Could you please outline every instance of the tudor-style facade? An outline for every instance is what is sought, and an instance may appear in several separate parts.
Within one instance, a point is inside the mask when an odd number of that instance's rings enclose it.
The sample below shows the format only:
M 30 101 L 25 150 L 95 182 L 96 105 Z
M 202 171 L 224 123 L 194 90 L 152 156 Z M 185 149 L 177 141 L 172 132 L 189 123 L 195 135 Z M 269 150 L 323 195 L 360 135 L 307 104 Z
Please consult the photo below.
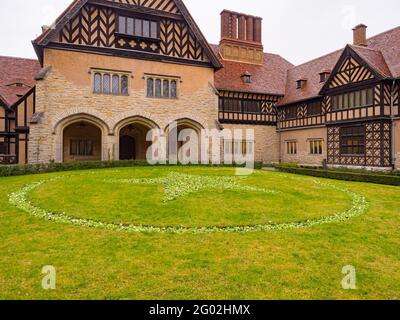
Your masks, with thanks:
M 293 162 L 305 165 L 363 167 L 378 169 L 400 168 L 399 54 L 400 48 L 400 27 L 366 39 L 366 26 L 361 25 L 354 28 L 354 43 L 340 50 L 298 66 L 293 65 L 278 55 L 264 53 L 262 41 L 262 18 L 226 10 L 221 13 L 221 40 L 219 45 L 209 45 L 181 0 L 74 0 L 52 27 L 44 28 L 42 34 L 33 43 L 41 65 L 40 72 L 36 61 L 17 67 L 11 74 L 24 73 L 29 82 L 22 94 L 11 93 L 12 103 L 4 99 L 13 77 L 8 73 L 0 83 L 0 164 L 37 163 L 92 160 L 145 159 L 148 145 L 146 134 L 152 128 L 168 129 L 169 122 L 178 121 L 178 129 L 254 129 L 254 140 L 244 142 L 246 149 L 255 149 L 255 159 L 266 163 Z M 225 141 L 224 150 L 230 150 L 235 141 Z

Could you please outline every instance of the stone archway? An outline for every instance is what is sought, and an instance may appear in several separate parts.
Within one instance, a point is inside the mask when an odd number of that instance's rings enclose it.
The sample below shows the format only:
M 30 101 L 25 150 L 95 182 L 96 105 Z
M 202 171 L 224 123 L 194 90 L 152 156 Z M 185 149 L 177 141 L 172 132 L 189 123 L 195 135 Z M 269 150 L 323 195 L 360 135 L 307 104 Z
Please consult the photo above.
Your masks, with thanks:
M 87 114 L 75 114 L 58 121 L 54 128 L 53 133 L 55 136 L 54 160 L 57 162 L 72 161 L 83 161 L 108 160 L 110 151 L 107 147 L 109 128 L 104 121 L 94 116 Z M 78 150 L 77 147 L 78 143 L 82 144 Z M 91 150 L 92 146 L 93 144 L 93 150 Z
M 201 131 L 205 128 L 200 123 L 194 120 L 187 118 L 177 119 L 166 127 L 165 131 L 169 140 L 174 134 L 171 135 L 171 131 L 175 130 L 176 137 L 178 140 L 176 145 L 168 143 L 169 156 L 174 158 L 181 159 L 186 158 L 188 162 L 193 164 L 200 163 L 201 159 Z M 197 139 L 197 143 L 196 150 L 191 150 L 191 148 L 183 148 L 185 144 L 190 143 L 192 139 Z M 185 132 L 190 135 L 184 134 Z
M 116 125 L 114 133 L 116 133 L 118 144 L 116 152 L 119 160 L 146 160 L 146 155 L 147 151 L 152 142 L 146 141 L 147 135 L 150 130 L 159 128 L 156 123 L 149 119 L 137 116 L 122 120 L 121 122 Z
M 78 121 L 66 126 L 63 131 L 63 162 L 95 161 L 99 161 L 102 160 L 102 133 L 100 127 L 85 121 Z

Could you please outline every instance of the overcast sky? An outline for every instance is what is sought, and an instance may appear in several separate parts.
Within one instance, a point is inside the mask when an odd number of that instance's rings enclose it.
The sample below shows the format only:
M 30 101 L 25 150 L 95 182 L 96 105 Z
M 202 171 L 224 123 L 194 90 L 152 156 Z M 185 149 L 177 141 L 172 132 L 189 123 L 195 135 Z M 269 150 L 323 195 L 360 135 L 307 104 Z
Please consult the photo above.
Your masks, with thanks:
M 338 49 L 348 43 L 352 42 L 352 29 L 356 24 L 363 23 L 369 25 L 368 32 L 369 37 L 400 25 L 400 0 L 392 0 L 297 0 L 183 0 L 187 6 L 209 42 L 218 43 L 220 36 L 220 13 L 223 9 L 227 9 L 262 16 L 263 20 L 263 40 L 265 51 L 279 54 L 294 64 L 299 64 Z M 4 55 L 24 57 L 36 57 L 30 41 L 40 34 L 41 25 L 51 24 L 58 15 L 73 1 L 71 0 L 14 0 L 10 1 L 0 0 L 0 55 Z

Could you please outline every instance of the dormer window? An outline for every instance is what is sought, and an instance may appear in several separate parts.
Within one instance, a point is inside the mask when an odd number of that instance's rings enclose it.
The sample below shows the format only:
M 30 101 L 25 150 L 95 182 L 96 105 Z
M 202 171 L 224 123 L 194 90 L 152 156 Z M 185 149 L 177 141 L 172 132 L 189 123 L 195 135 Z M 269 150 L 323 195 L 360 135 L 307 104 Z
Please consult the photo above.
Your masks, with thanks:
M 306 86 L 307 80 L 308 79 L 300 79 L 296 81 L 296 88 L 298 89 L 302 89 Z
M 322 83 L 327 81 L 330 75 L 330 71 L 326 70 L 325 70 L 321 72 L 320 75 L 320 82 Z
M 15 86 L 19 88 L 22 88 L 24 86 L 23 83 L 16 83 Z
M 252 83 L 252 78 L 250 73 L 248 72 L 247 72 L 243 74 L 242 77 L 244 83 L 248 84 Z

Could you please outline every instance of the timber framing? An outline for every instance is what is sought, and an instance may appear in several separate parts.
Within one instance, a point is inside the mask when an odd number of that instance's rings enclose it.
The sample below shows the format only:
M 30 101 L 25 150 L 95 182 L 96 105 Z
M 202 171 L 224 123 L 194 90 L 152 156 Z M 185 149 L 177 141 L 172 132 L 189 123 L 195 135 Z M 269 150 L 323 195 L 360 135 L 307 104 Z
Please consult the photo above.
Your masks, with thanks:
M 117 56 L 131 57 L 161 61 L 183 61 L 183 63 L 205 66 L 210 66 L 216 69 L 222 68 L 221 64 L 184 4 L 179 0 L 172 0 L 179 11 L 179 15 L 146 7 L 144 4 L 148 5 L 155 2 L 143 1 L 130 1 L 130 3 L 122 3 L 113 1 L 97 0 L 76 0 L 56 21 L 54 26 L 32 42 L 40 60 L 43 65 L 43 51 L 45 47 L 60 47 L 61 43 L 55 43 L 54 39 L 65 39 L 66 44 L 61 41 L 64 49 L 87 51 L 98 51 Z M 129 42 L 116 33 L 116 14 L 122 10 L 129 12 L 139 12 L 161 19 L 162 33 L 159 41 L 140 39 L 139 43 L 134 41 Z M 87 22 L 90 31 L 85 26 L 82 19 L 79 15 L 85 6 L 89 6 L 85 13 L 88 17 L 95 13 L 99 19 L 95 29 Z M 79 30 L 78 38 L 71 37 Z M 154 51 L 156 44 L 160 41 L 160 46 Z M 147 49 L 147 55 L 143 55 L 143 48 Z M 129 49 L 130 54 L 120 49 Z M 69 25 L 75 18 L 74 26 Z M 62 37 L 61 34 L 66 34 L 66 38 Z M 169 42 L 175 40 L 175 45 Z M 96 40 L 91 40 L 92 35 Z M 93 46 L 93 41 L 98 44 Z M 80 45 L 84 42 L 87 46 Z M 94 8 L 95 12 L 89 8 Z M 129 43 L 130 47 L 125 45 Z M 155 59 L 158 54 L 159 58 Z

